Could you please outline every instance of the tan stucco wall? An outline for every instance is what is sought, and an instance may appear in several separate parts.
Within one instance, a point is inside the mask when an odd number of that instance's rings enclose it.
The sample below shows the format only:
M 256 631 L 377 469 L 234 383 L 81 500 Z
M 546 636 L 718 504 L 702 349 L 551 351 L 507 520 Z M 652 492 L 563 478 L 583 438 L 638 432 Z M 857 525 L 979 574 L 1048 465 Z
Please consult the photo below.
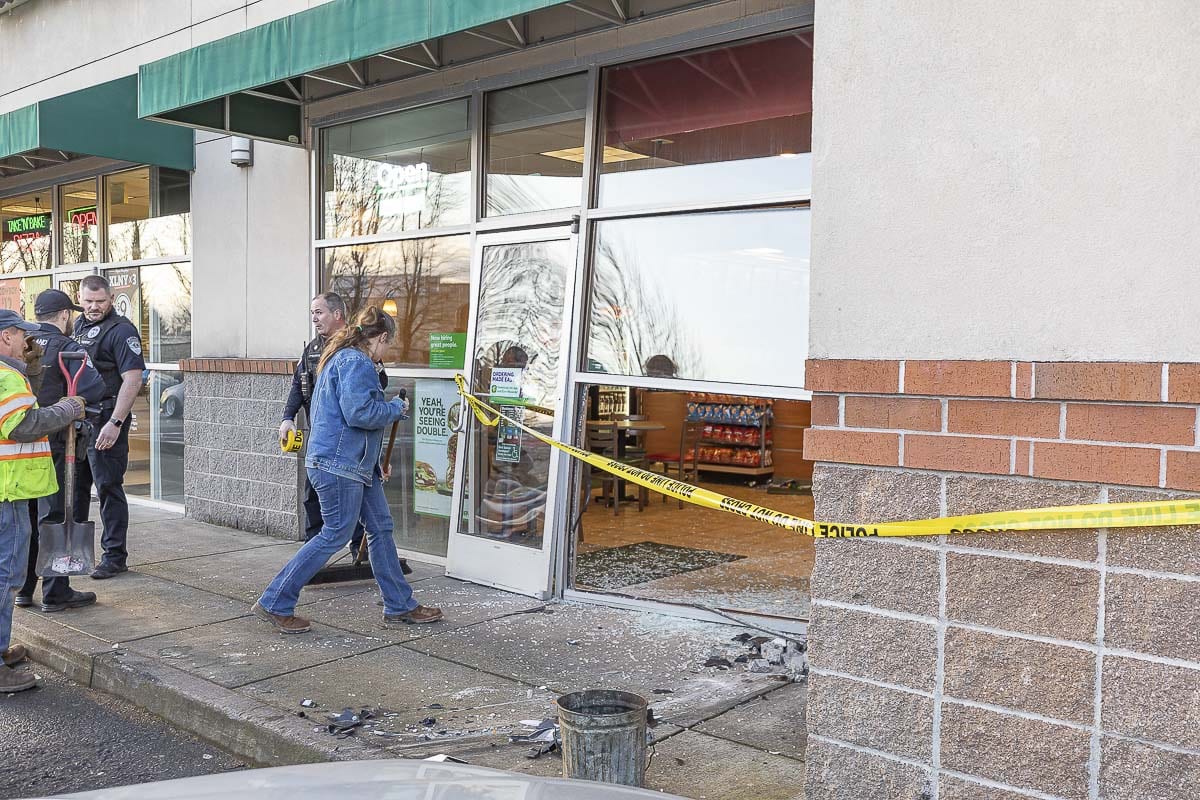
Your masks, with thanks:
M 811 356 L 818 358 L 1000 358 L 1062 360 L 1197 360 L 1200 356 L 1200 326 L 1191 323 L 1184 304 L 1200 292 L 1196 255 L 1200 250 L 1200 118 L 1193 89 L 1200 81 L 1200 4 L 1181 0 L 1068 0 L 997 3 L 990 0 L 821 0 L 816 7 Z
M 0 16 L 0 113 L 68 92 L 136 73 L 139 65 L 323 3 L 329 0 L 101 0 L 36 0 Z
M 196 166 L 192 186 L 192 215 L 194 231 L 193 278 L 193 354 L 198 357 L 296 357 L 310 334 L 307 311 L 310 294 L 310 225 L 307 150 L 259 142 L 254 143 L 254 166 L 242 168 L 229 163 L 230 139 L 202 133 L 196 151 Z

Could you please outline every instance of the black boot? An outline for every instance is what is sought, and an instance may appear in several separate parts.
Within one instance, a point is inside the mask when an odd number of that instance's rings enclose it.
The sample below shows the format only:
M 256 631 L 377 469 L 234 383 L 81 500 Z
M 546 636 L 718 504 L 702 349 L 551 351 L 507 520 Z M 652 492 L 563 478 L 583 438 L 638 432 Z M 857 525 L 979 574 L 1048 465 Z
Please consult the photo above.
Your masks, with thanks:
M 43 598 L 41 610 L 48 613 L 89 606 L 96 602 L 96 594 L 92 592 L 82 592 L 71 589 L 69 593 L 61 597 L 51 598 Z

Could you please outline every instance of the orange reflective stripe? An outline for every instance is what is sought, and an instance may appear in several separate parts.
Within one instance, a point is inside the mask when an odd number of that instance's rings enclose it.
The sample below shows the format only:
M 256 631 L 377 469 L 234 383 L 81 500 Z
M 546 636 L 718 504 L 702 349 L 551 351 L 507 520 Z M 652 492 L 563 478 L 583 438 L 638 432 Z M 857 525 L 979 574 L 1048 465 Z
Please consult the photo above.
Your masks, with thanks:
M 26 443 L 20 443 L 9 440 L 0 440 L 0 459 L 31 457 L 50 455 L 50 446 L 47 439 L 43 438 L 37 441 Z
M 34 453 L 15 455 L 0 456 L 0 462 L 19 460 L 45 458 L 50 456 L 49 452 L 44 453 Z
M 32 406 L 28 406 L 15 409 L 0 417 L 0 430 L 14 415 L 27 413 Z
M 26 393 L 22 393 L 11 396 L 0 403 L 0 418 L 7 418 L 13 412 L 28 408 L 33 406 L 36 400 L 34 395 Z

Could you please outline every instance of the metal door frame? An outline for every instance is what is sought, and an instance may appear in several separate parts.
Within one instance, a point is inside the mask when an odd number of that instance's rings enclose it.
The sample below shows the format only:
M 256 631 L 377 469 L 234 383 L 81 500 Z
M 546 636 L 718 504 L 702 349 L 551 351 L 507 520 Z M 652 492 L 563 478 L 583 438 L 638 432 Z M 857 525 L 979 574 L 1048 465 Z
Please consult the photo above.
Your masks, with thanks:
M 464 508 L 464 484 L 470 442 L 456 453 L 456 474 L 446 561 L 446 575 L 544 599 L 552 595 L 560 529 L 559 521 L 566 496 L 563 479 L 565 455 L 554 449 L 550 454 L 542 547 L 535 549 L 472 535 L 460 531 Z M 568 225 L 547 228 L 475 234 L 472 244 L 471 284 L 471 306 L 467 336 L 469 352 L 463 368 L 469 383 L 475 372 L 479 306 L 484 253 L 487 248 L 502 245 L 560 241 L 567 242 L 572 253 L 578 253 L 576 235 Z M 561 318 L 555 413 L 551 436 L 561 441 L 569 432 L 564 412 L 571 362 L 572 312 L 575 302 L 577 263 L 570 263 L 564 269 L 564 296 Z M 504 579 L 503 570 L 517 568 L 530 577 L 525 585 L 515 585 L 516 581 Z M 474 424 L 464 408 L 464 434 Z M 498 566 L 502 574 L 489 574 L 488 566 Z

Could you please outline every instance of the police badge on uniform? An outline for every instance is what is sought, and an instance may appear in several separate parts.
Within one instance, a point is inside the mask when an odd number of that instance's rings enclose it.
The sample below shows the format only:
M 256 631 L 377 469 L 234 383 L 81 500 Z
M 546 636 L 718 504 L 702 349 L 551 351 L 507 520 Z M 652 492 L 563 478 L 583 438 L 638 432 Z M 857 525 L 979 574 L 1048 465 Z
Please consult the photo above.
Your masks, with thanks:
M 139 338 L 130 336 L 127 340 L 126 343 L 129 349 L 136 355 L 142 355 L 142 350 L 141 343 Z
M 88 338 L 94 339 L 98 336 L 100 332 L 100 328 L 98 326 L 92 328 L 88 330 L 87 334 Z

